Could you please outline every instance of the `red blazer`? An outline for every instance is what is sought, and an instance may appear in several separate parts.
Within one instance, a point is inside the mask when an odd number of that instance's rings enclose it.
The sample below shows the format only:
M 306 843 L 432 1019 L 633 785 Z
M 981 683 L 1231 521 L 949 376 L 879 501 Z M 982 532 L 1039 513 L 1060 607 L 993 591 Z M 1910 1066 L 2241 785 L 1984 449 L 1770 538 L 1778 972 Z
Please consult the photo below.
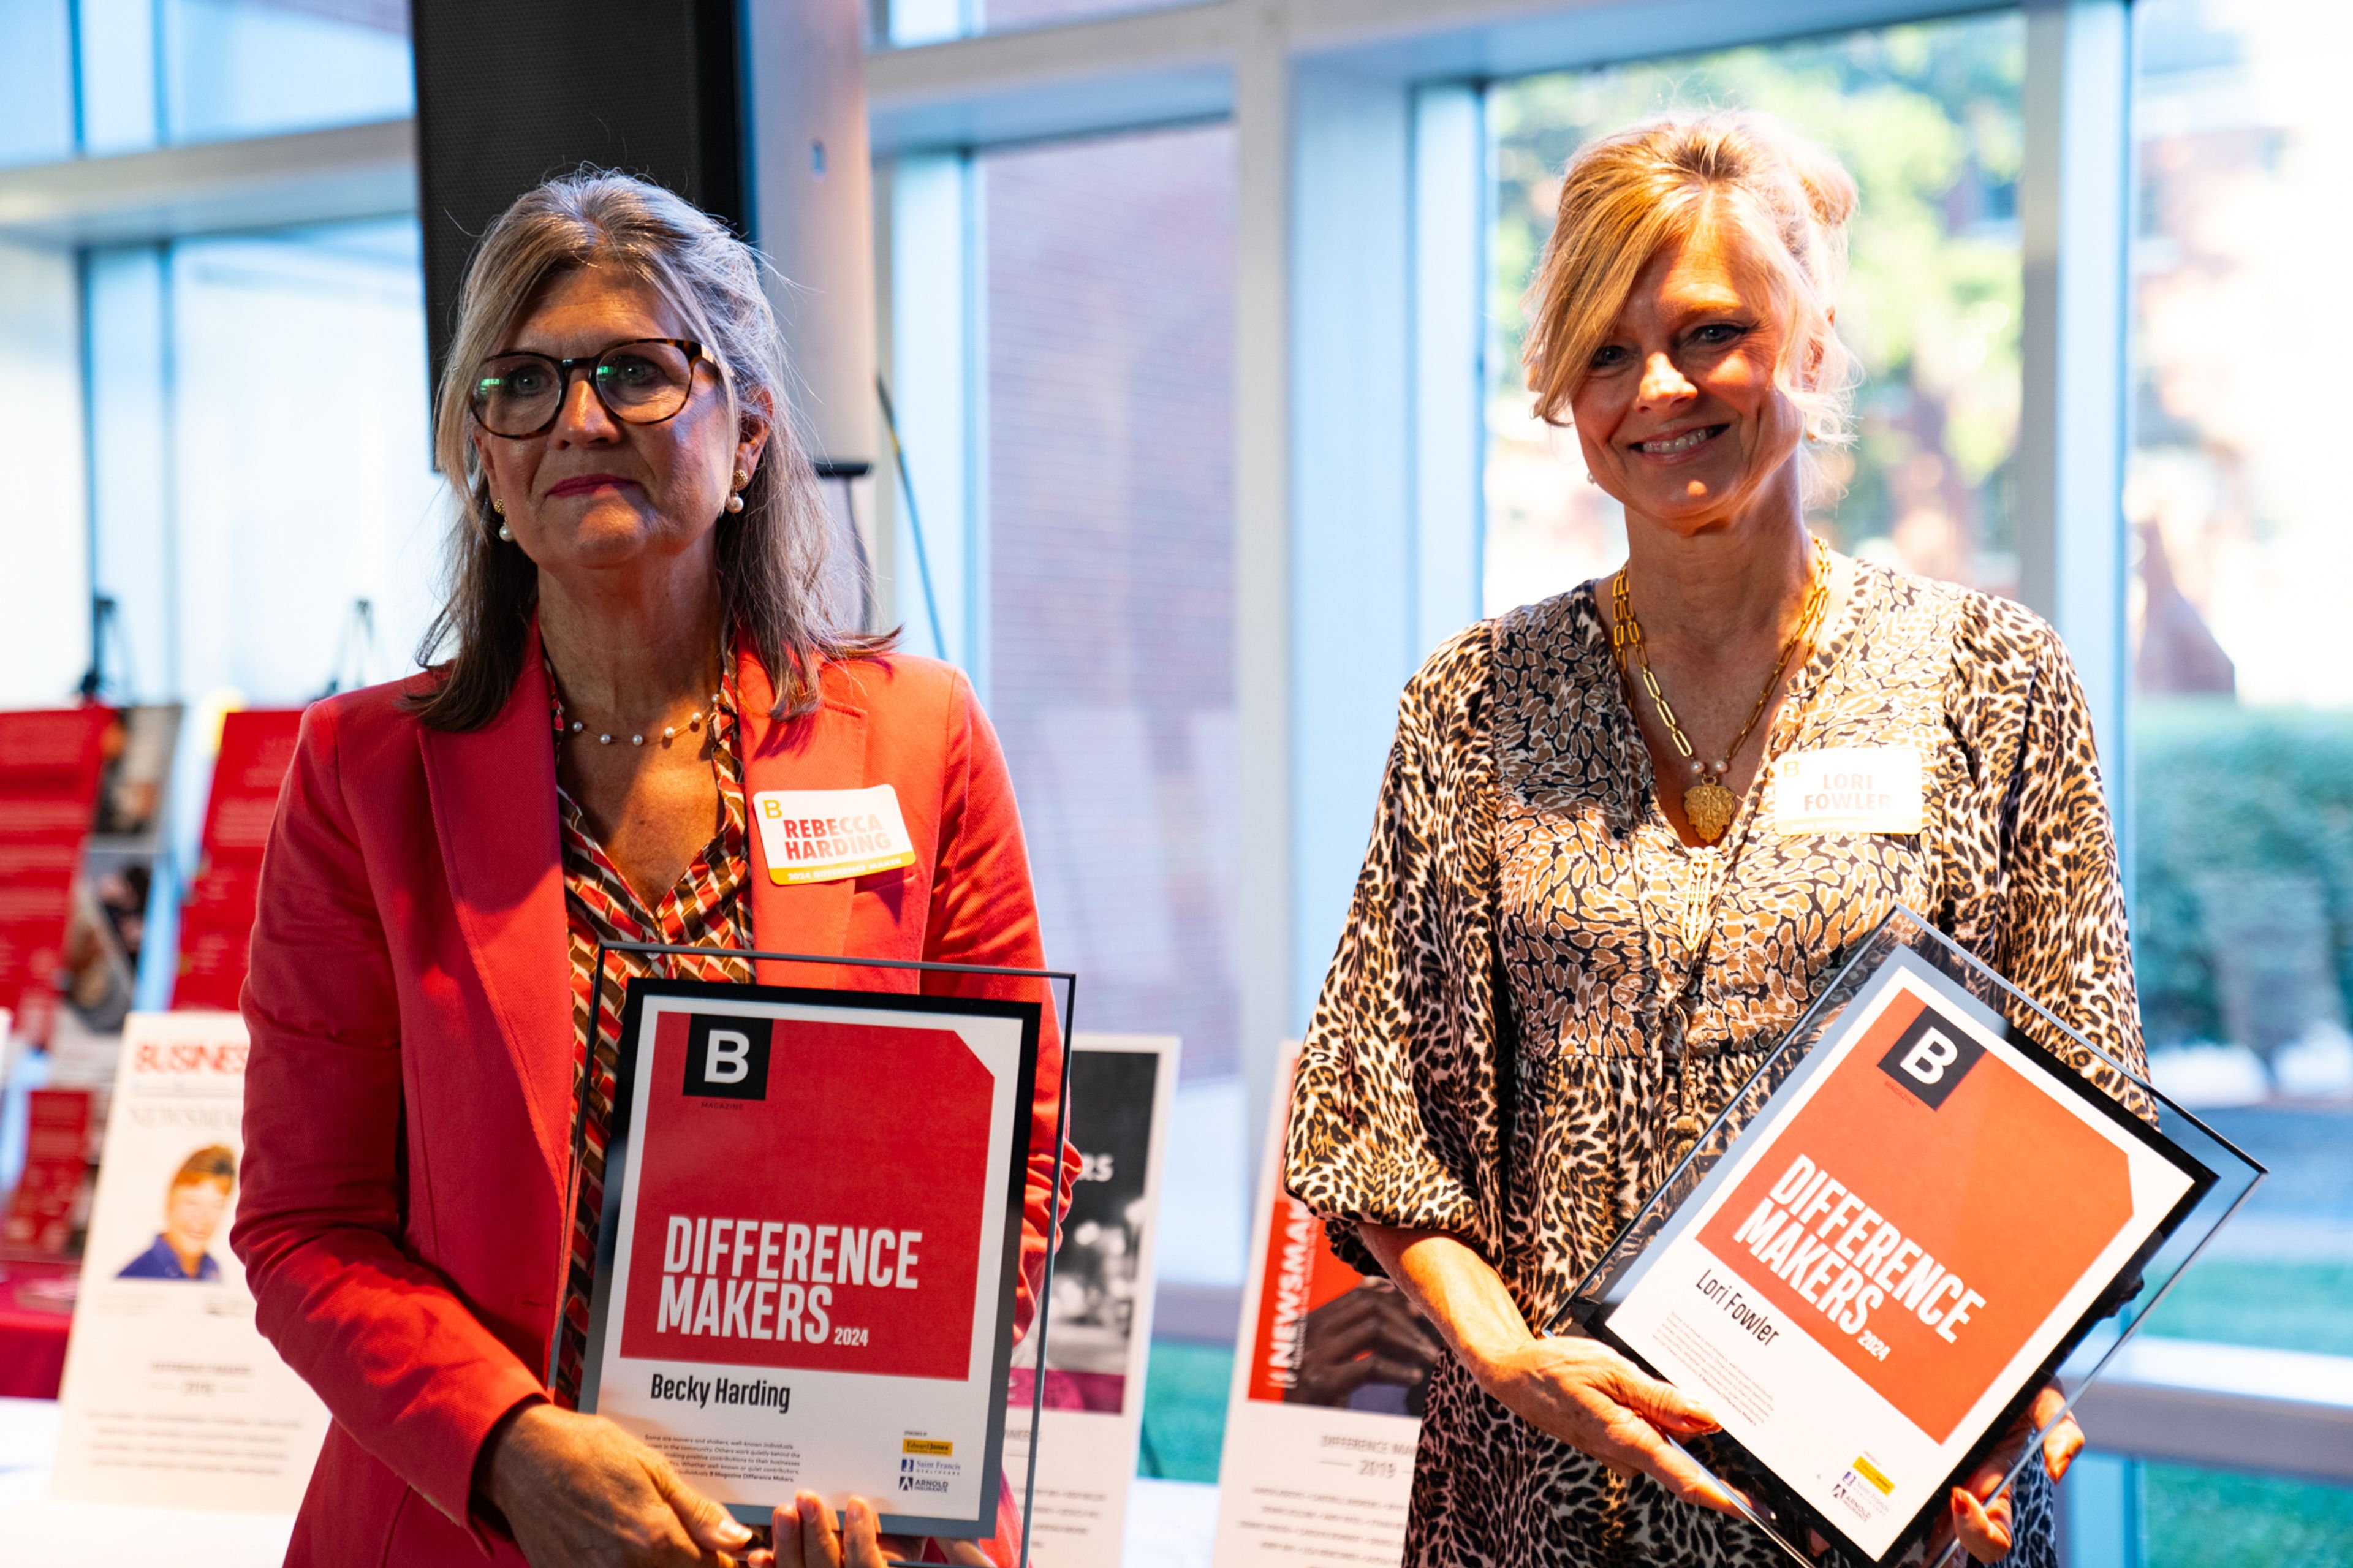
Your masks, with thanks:
M 572 1001 L 549 702 L 534 628 L 513 696 L 491 725 L 463 734 L 425 729 L 405 704 L 430 676 L 319 701 L 307 712 L 264 860 L 243 1012 L 250 1029 L 242 1187 L 232 1240 L 257 1300 L 259 1326 L 335 1417 L 296 1526 L 289 1563 L 427 1564 L 490 1552 L 510 1563 L 521 1555 L 469 1512 L 480 1445 L 497 1420 L 542 1387 L 563 1268 L 573 1079 Z M 893 785 L 920 859 L 913 868 L 848 880 L 778 887 L 765 876 L 756 826 L 748 834 L 754 942 L 784 951 L 1042 967 L 1038 920 L 1016 805 L 995 735 L 961 673 L 931 660 L 891 656 L 828 666 L 818 711 L 776 722 L 771 677 L 743 645 L 738 672 L 745 792 Z M 1048 1029 L 1033 1110 L 1017 1325 L 1026 1332 L 1058 1164 L 1066 1194 L 1077 1156 L 1054 1148 L 1060 1047 Z M 887 990 L 981 990 L 973 978 L 761 963 L 763 982 Z

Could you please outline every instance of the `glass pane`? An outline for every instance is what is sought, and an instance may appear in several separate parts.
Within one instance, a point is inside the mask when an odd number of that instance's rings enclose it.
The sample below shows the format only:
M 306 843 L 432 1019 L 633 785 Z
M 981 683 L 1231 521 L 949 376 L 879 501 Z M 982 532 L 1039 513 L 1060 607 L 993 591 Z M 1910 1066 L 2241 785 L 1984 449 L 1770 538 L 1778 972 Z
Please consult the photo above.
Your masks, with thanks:
M 982 26 L 989 32 L 1054 23 L 1082 20 L 1187 3 L 1191 0 L 974 0 L 981 14 Z
M 74 147 L 71 22 L 68 0 L 8 0 L 0 5 L 0 165 L 50 160 L 68 156 Z
M 290 702 L 316 695 L 340 676 L 345 685 L 404 674 L 436 601 L 442 519 L 438 483 L 428 466 L 420 241 L 413 218 L 266 236 L 185 241 L 173 253 L 174 496 L 181 689 L 191 696 L 227 684 L 257 702 Z M 356 601 L 372 605 L 376 652 L 369 668 L 334 667 Z
M 1838 327 L 1864 364 L 1856 445 L 1831 458 L 1846 474 L 1845 500 L 1816 523 L 1836 544 L 1867 557 L 2000 593 L 2016 588 L 2010 494 L 2020 396 L 2021 256 L 2016 212 L 2024 45 L 2023 19 L 2012 12 L 1517 80 L 1491 94 L 1499 181 L 1491 309 L 1495 330 L 1487 479 L 1485 599 L 1491 614 L 1559 592 L 1623 560 L 1623 520 L 1618 505 L 1582 479 L 1575 437 L 1535 421 L 1518 360 L 1524 327 L 1519 303 L 1550 228 L 1564 163 L 1581 143 L 1670 107 L 1750 108 L 1776 113 L 1838 154 L 1862 191 Z
M 2353 1287 L 2353 1054 L 2346 995 L 2353 969 L 2353 668 L 2341 655 L 2342 590 L 2353 551 L 2336 489 L 2280 416 L 2275 388 L 2310 373 L 2297 312 L 2313 289 L 2312 257 L 2335 254 L 2344 242 L 2343 173 L 2353 132 L 2335 103 L 2353 58 L 2353 14 L 2285 0 L 2145 0 L 2135 8 L 2141 60 L 2133 98 L 2141 184 L 2134 260 L 2134 363 L 2126 510 L 2139 552 L 2130 593 L 2137 685 L 2132 718 L 2135 949 L 2155 1072 L 2274 1173 L 2151 1328 L 2189 1336 L 2353 1355 L 2343 1304 Z
M 2143 1532 L 2137 1562 L 2145 1568 L 2280 1568 L 2288 1564 L 2340 1564 L 2353 1562 L 2353 1489 L 2291 1479 L 2152 1463 L 2143 1466 L 2138 1511 Z
M 1239 1070 L 1233 865 L 1236 728 L 1231 400 L 1233 396 L 1234 134 L 1217 126 L 1007 153 L 980 159 L 985 275 L 985 458 L 989 617 L 988 699 L 1019 788 L 1050 955 L 1084 974 L 1080 1019 L 1086 1029 L 1181 1035 L 1188 1097 Z M 1231 1226 L 1239 1226 L 1240 1159 L 1234 1160 Z M 1172 1211 L 1171 1238 L 1188 1222 Z
M 144 700 L 301 702 L 330 686 L 403 675 L 435 601 L 442 516 L 427 460 L 421 267 L 417 224 L 403 219 L 91 252 L 87 273 L 99 587 L 120 602 L 119 679 Z M 369 600 L 375 626 L 374 658 L 339 653 L 357 600 Z
M 8 584 L 7 659 L 0 665 L 0 709 L 50 706 L 69 699 L 89 659 L 89 575 L 82 463 L 84 344 L 79 328 L 77 257 L 60 249 L 0 244 L 0 426 L 10 433 L 10 521 L 0 527 L 0 575 Z
M 402 117 L 413 112 L 413 89 L 407 0 L 162 0 L 170 72 L 170 139 L 202 141 Z

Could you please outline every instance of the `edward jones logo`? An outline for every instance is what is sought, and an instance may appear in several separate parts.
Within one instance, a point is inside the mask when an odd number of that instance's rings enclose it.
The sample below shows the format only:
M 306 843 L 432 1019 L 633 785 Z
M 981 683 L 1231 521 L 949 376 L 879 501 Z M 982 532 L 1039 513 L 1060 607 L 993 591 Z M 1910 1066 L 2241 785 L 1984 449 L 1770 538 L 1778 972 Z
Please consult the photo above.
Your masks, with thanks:
M 1984 1047 L 1931 1007 L 1924 1006 L 1916 1018 L 1902 1033 L 1877 1064 L 1890 1078 L 1933 1110 L 1939 1109 L 1959 1083 L 1985 1055 Z
M 765 1101 L 766 1095 L 773 1019 L 697 1013 L 689 1019 L 683 1091 L 688 1096 Z
M 944 1494 L 950 1490 L 952 1479 L 961 1473 L 961 1465 L 953 1459 L 953 1441 L 909 1436 L 903 1440 L 898 1488 L 901 1492 Z

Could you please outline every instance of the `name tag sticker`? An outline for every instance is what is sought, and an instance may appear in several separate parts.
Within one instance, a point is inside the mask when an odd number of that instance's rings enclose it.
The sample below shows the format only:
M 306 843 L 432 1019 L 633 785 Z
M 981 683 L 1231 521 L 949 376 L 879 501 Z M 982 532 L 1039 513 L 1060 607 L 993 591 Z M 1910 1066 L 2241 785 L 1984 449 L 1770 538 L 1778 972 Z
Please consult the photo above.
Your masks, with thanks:
M 1782 836 L 1830 834 L 1916 834 L 1922 830 L 1924 813 L 1922 756 L 1917 747 L 1903 745 L 1881 747 L 1848 747 L 1788 753 L 1774 763 L 1774 829 Z
M 861 790 L 757 792 L 751 799 L 770 880 L 780 886 L 842 879 L 911 866 L 916 858 L 893 787 L 886 784 Z

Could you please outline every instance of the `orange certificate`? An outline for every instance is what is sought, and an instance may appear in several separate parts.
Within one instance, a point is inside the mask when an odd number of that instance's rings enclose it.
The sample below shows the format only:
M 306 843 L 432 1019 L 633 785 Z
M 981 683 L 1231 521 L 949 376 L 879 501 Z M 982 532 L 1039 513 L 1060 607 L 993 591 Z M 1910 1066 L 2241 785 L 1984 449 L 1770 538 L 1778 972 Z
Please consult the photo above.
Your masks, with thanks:
M 1988 1434 L 2108 1304 L 2150 1247 L 2202 1194 L 2211 1176 L 2064 1064 L 2018 1038 L 1957 984 L 1906 950 L 1891 956 L 1630 1271 L 1594 1326 L 1712 1408 L 1731 1434 L 1830 1526 L 1874 1562 L 1894 1556 Z

